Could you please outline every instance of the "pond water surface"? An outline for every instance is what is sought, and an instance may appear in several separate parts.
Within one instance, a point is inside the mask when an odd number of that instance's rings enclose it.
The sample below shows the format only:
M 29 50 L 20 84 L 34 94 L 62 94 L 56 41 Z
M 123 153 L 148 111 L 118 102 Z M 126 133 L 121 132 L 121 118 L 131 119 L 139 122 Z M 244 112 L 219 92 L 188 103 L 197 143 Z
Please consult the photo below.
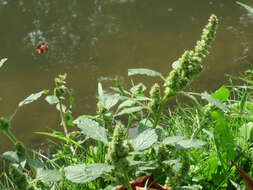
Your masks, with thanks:
M 6 64 L 0 69 L 0 116 L 10 115 L 15 109 L 18 103 L 30 94 L 45 89 L 53 89 L 53 79 L 59 74 L 68 73 L 67 84 L 73 89 L 76 97 L 76 103 L 74 111 L 75 116 L 94 112 L 96 101 L 97 82 L 107 83 L 116 76 L 123 76 L 127 82 L 127 68 L 150 68 L 166 74 L 170 71 L 172 63 L 187 49 L 191 49 L 199 38 L 203 27 L 212 13 L 216 14 L 220 20 L 219 30 L 209 57 L 204 61 L 205 71 L 192 83 L 191 90 L 199 92 L 216 89 L 227 80 L 224 74 L 236 74 L 250 67 L 253 57 L 252 51 L 253 43 L 253 17 L 232 0 L 87 0 L 0 0 L 0 21 L 1 25 L 0 38 L 0 56 L 9 58 Z M 25 106 L 17 115 L 13 122 L 13 129 L 18 138 L 28 144 L 38 144 L 45 139 L 33 133 L 37 131 L 45 131 L 49 128 L 59 128 L 59 117 L 57 111 L 43 100 Z M 6 137 L 0 135 L 0 153 L 10 149 L 11 145 Z M 44 54 L 38 54 L 35 49 L 39 42 L 46 42 L 49 46 L 49 51 Z M 143 81 L 149 85 L 152 81 L 145 77 Z

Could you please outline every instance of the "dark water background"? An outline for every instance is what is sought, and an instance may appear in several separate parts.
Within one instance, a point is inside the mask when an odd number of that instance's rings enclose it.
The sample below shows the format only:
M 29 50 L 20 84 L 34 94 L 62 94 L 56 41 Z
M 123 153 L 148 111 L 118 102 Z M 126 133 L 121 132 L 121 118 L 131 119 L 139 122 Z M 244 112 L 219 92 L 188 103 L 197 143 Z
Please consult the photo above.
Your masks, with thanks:
M 253 43 L 253 16 L 249 14 L 232 0 L 86 0 L 0 0 L 0 57 L 10 58 L 0 71 L 0 116 L 10 115 L 15 109 L 18 103 L 30 94 L 45 89 L 52 89 L 54 77 L 65 72 L 68 74 L 67 83 L 74 90 L 76 97 L 76 103 L 74 111 L 75 116 L 94 112 L 96 101 L 97 82 L 101 81 L 107 84 L 116 76 L 123 76 L 127 82 L 127 68 L 150 68 L 166 74 L 170 71 L 172 62 L 176 60 L 186 49 L 191 49 L 199 38 L 203 27 L 212 13 L 216 14 L 220 20 L 217 37 L 210 54 L 205 61 L 205 71 L 192 83 L 191 90 L 199 92 L 216 89 L 227 80 L 225 74 L 236 74 L 250 67 L 253 57 L 252 51 Z M 41 99 L 37 102 L 23 107 L 14 120 L 13 129 L 18 138 L 28 144 L 39 144 L 46 140 L 32 132 L 44 131 L 48 128 L 59 128 L 59 116 L 56 110 Z M 49 44 L 49 52 L 41 55 L 34 52 L 37 44 L 42 41 Z M 0 135 L 0 153 L 11 148 L 8 138 Z M 143 78 L 147 85 L 151 83 L 147 78 Z M 252 1 L 242 1 L 252 6 Z

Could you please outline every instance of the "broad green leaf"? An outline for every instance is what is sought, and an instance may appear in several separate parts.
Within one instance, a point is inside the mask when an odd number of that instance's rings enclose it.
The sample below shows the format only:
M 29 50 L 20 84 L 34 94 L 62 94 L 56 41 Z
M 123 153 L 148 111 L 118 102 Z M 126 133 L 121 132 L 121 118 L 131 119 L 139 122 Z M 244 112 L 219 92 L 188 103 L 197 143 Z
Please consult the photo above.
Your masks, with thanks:
M 228 164 L 229 161 L 234 159 L 236 155 L 235 148 L 235 139 L 233 130 L 230 127 L 228 123 L 225 119 L 219 118 L 218 119 L 214 127 L 214 137 L 215 143 L 217 150 L 218 156 L 221 162 L 224 164 L 224 161 Z
M 243 112 L 244 109 L 247 108 L 247 105 L 248 93 L 244 93 L 242 96 L 242 97 L 239 103 L 239 111 L 242 112 Z
M 4 63 L 9 59 L 7 58 L 2 58 L 0 61 L 0 69 L 2 67 Z
M 218 100 L 214 98 L 206 92 L 201 94 L 202 98 L 207 100 L 209 104 L 213 105 L 222 110 L 228 112 L 230 111 L 228 107 L 224 104 Z
M 78 117 L 72 122 L 77 125 L 78 124 L 84 121 L 86 120 L 84 119 L 88 119 L 86 118 L 91 119 L 95 119 L 94 116 L 86 115 L 82 115 Z
M 153 123 L 148 119 L 143 119 L 139 122 L 139 126 L 137 128 L 137 135 L 141 133 L 149 128 L 152 128 L 153 127 Z
M 142 119 L 139 124 L 140 124 L 140 126 L 147 128 L 151 128 L 153 125 L 153 123 L 148 119 Z
M 44 90 L 37 93 L 33 94 L 32 94 L 18 104 L 19 107 L 23 106 L 23 105 L 31 103 L 36 100 L 40 98 L 43 94 L 47 94 L 49 92 L 46 90 Z
M 0 156 L 1 157 L 8 160 L 12 162 L 14 162 L 18 163 L 19 162 L 19 158 L 16 151 L 10 151 L 6 152 L 1 155 Z
M 245 4 L 238 1 L 235 2 L 244 8 L 248 11 L 253 14 L 253 8 Z
M 59 99 L 55 96 L 53 95 L 49 95 L 51 96 L 46 96 L 45 100 L 50 104 L 53 105 L 51 104 L 55 104 L 59 103 Z
M 133 141 L 133 146 L 136 152 L 137 151 L 138 151 L 146 149 L 153 145 L 156 141 L 157 143 L 158 137 L 156 133 L 155 129 L 148 129 L 144 131 L 136 137 Z
M 200 140 L 194 139 L 184 139 L 182 140 L 181 140 L 176 143 L 176 147 L 179 149 L 183 149 L 194 148 L 198 148 L 205 145 L 207 143 L 205 142 Z
M 118 110 L 125 107 L 129 107 L 135 104 L 136 102 L 130 99 L 128 99 L 124 101 L 118 106 Z
M 248 122 L 250 123 L 247 123 L 241 126 L 240 130 L 240 134 L 239 132 L 241 138 L 245 140 L 245 141 L 249 141 L 251 138 L 253 141 L 253 122 Z
M 182 140 L 186 138 L 182 136 L 170 136 L 172 137 L 168 137 L 163 140 L 163 144 L 168 145 L 169 144 L 173 144 L 177 143 Z
M 95 163 L 93 164 L 87 164 L 89 165 L 82 164 L 71 166 L 66 167 L 64 168 L 65 176 L 67 179 L 75 183 L 84 183 L 95 180 L 96 179 L 100 177 L 105 173 L 106 173 L 110 172 L 113 168 L 112 166 L 105 164 L 99 163 Z
M 136 107 L 126 108 L 119 112 L 116 116 L 120 116 L 125 114 L 129 114 L 141 111 L 143 108 L 144 107 L 137 106 Z
M 212 111 L 211 114 L 212 119 L 217 120 L 224 120 L 225 119 L 224 114 L 222 111 Z
M 108 110 L 118 103 L 118 102 L 120 99 L 120 95 L 118 94 L 104 94 L 103 102 L 102 102 L 104 105 Z
M 212 97 L 220 101 L 221 102 L 223 102 L 227 100 L 230 96 L 230 92 L 227 88 L 223 87 L 221 87 L 213 93 L 211 95 Z
M 67 137 L 57 134 L 50 133 L 44 132 L 34 132 L 37 134 L 44 135 L 52 137 L 65 141 L 65 142 L 73 144 L 81 148 L 83 148 L 82 145 L 81 145 L 77 142 Z
M 170 136 L 172 137 L 168 137 L 163 140 L 163 144 L 167 145 L 170 144 L 176 145 L 176 148 L 180 149 L 197 148 L 198 148 L 206 144 L 206 142 L 200 140 L 194 139 L 185 139 L 185 137 L 183 136 Z
M 80 128 L 82 132 L 82 133 L 91 138 L 96 140 L 101 141 L 107 145 L 109 144 L 107 137 L 107 132 L 105 128 L 101 127 L 100 127 L 98 123 L 90 119 L 85 119 L 77 125 L 79 129 Z
M 128 76 L 137 75 L 145 75 L 153 77 L 158 77 L 162 76 L 160 72 L 159 74 L 159 72 L 148 69 L 142 68 L 138 68 L 136 69 L 128 69 Z
M 46 166 L 39 160 L 28 158 L 26 156 L 26 160 L 29 165 L 33 168 L 36 169 L 43 168 Z
M 36 180 L 41 180 L 51 182 L 56 182 L 61 180 L 62 179 L 62 175 L 60 171 L 55 169 L 38 169 L 37 172 Z

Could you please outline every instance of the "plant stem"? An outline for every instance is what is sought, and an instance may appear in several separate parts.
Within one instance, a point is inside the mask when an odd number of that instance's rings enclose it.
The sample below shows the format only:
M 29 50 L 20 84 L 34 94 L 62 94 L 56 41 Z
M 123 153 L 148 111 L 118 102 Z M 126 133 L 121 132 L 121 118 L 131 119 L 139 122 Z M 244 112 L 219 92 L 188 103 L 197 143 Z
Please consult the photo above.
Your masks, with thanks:
M 126 128 L 126 135 L 124 136 L 128 137 L 129 132 L 133 119 L 132 114 L 130 114 L 128 118 L 128 124 Z
M 128 174 L 124 171 L 122 169 L 122 173 L 124 176 L 125 181 L 123 183 L 124 187 L 128 190 L 132 190 L 132 188 L 129 182 L 130 180 Z
M 155 122 L 154 123 L 153 128 L 157 128 L 155 127 L 159 124 L 161 117 L 161 115 L 165 105 L 167 102 L 171 97 L 172 96 L 168 97 L 164 96 L 161 101 L 160 105 L 156 114 Z
M 13 143 L 14 144 L 15 144 L 19 141 L 17 139 L 10 130 L 5 130 L 4 133 Z
M 60 111 L 61 123 L 63 127 L 64 132 L 66 137 L 70 137 L 69 136 L 66 123 L 65 119 L 62 105 L 62 101 L 61 100 L 59 101 Z

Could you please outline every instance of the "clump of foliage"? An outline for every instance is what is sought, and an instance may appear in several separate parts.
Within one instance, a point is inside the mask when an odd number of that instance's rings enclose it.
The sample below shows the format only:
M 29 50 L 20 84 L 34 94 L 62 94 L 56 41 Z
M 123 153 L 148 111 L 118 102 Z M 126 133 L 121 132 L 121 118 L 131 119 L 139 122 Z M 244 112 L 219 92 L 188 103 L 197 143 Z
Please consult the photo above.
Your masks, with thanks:
M 48 95 L 49 91 L 45 90 L 31 95 L 19 103 L 16 111 L 9 116 L 0 118 L 0 130 L 14 143 L 14 151 L 9 151 L 2 154 L 2 158 L 9 161 L 9 169 L 1 175 L 0 189 L 41 190 L 62 189 L 86 189 L 95 190 L 99 189 L 110 190 L 115 189 L 119 190 L 123 189 L 130 190 L 141 186 L 146 189 L 155 185 L 147 181 L 151 178 L 145 177 L 141 179 L 148 179 L 139 183 L 133 180 L 141 176 L 154 176 L 156 187 L 164 189 L 238 189 L 246 186 L 237 172 L 238 167 L 250 177 L 253 173 L 253 155 L 252 90 L 253 76 L 250 70 L 242 79 L 246 85 L 239 85 L 223 86 L 211 94 L 207 93 L 195 93 L 183 91 L 196 75 L 202 71 L 202 61 L 206 56 L 215 36 L 218 24 L 218 18 L 213 14 L 203 31 L 201 38 L 192 51 L 185 51 L 181 57 L 173 63 L 171 72 L 165 77 L 160 73 L 152 70 L 140 68 L 128 70 L 129 76 L 140 74 L 155 77 L 160 77 L 164 83 L 162 87 L 157 83 L 152 86 L 147 94 L 147 87 L 141 83 L 134 85 L 128 90 L 118 83 L 108 91 L 104 90 L 101 83 L 98 84 L 98 99 L 96 115 L 82 115 L 78 117 L 73 116 L 72 109 L 74 98 L 66 83 L 66 75 L 59 75 L 55 80 L 55 87 L 52 94 Z M 44 95 L 47 95 L 45 99 L 50 105 L 54 105 L 59 112 L 63 131 L 45 132 L 38 132 L 38 134 L 54 137 L 57 141 L 50 155 L 46 156 L 39 151 L 27 147 L 11 133 L 11 120 L 21 107 L 38 99 Z M 189 98 L 193 102 L 192 106 L 178 104 L 175 110 L 168 110 L 168 101 L 178 95 L 183 95 Z M 0 61 L 0 67 L 7 60 Z

